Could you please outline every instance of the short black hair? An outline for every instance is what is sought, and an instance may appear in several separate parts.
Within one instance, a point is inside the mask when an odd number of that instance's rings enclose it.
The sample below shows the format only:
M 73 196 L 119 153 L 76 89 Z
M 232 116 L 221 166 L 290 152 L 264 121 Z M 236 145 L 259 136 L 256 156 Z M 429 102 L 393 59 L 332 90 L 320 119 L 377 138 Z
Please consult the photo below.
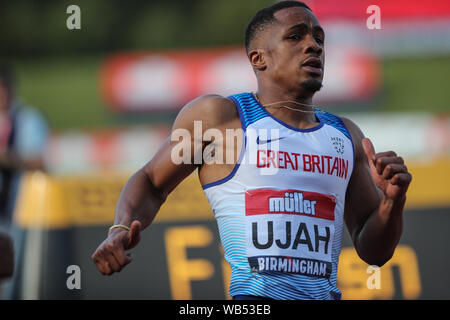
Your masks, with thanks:
M 265 28 L 269 24 L 275 21 L 274 14 L 278 11 L 285 8 L 296 7 L 300 7 L 305 8 L 313 12 L 305 3 L 298 1 L 281 1 L 273 5 L 262 9 L 257 12 L 248 25 L 246 29 L 245 36 L 245 45 L 247 53 L 249 52 L 250 44 L 252 40 L 256 38 L 257 34 Z
M 13 69 L 10 64 L 4 63 L 0 63 L 0 85 L 4 86 L 10 93 L 14 91 L 15 85 L 15 74 Z

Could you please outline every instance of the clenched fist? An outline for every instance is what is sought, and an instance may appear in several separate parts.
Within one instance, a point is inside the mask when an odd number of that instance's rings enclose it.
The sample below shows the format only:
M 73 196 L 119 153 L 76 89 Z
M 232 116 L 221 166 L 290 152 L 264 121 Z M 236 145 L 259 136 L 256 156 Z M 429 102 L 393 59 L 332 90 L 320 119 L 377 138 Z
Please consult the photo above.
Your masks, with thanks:
M 369 139 L 365 138 L 361 141 L 368 160 L 372 177 L 377 186 L 381 189 L 385 197 L 394 201 L 403 200 L 412 178 L 402 158 L 398 156 L 395 152 L 391 151 L 379 153 L 376 154 L 372 143 Z
M 93 261 L 100 272 L 104 275 L 110 275 L 116 272 L 120 272 L 126 265 L 130 263 L 132 259 L 130 254 L 126 254 L 125 251 L 134 248 L 140 240 L 140 234 L 142 227 L 140 222 L 136 220 L 131 223 L 130 231 L 118 228 L 112 229 L 106 239 L 99 246 L 92 256 Z

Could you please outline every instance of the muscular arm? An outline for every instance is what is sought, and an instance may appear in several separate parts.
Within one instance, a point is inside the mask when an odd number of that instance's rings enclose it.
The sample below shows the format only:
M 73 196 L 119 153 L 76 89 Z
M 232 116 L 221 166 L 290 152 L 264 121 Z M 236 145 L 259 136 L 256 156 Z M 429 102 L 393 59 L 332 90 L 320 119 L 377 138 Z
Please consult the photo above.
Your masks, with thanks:
M 369 264 L 381 266 L 387 262 L 392 256 L 401 236 L 403 223 L 402 218 L 403 209 L 406 199 L 406 192 L 412 177 L 408 172 L 403 160 L 391 151 L 376 154 L 370 141 L 366 139 L 361 131 L 354 123 L 347 119 L 343 119 L 353 138 L 355 149 L 355 164 L 352 176 L 347 190 L 345 212 L 344 218 L 356 250 L 361 259 Z
M 132 227 L 130 231 L 120 228 L 112 229 L 105 241 L 97 249 L 92 258 L 97 267 L 102 274 L 109 275 L 120 270 L 131 261 L 130 255 L 126 255 L 125 251 L 136 246 L 140 238 L 140 231 L 150 225 L 161 206 L 171 191 L 197 168 L 202 165 L 195 163 L 195 155 L 202 152 L 206 144 L 201 141 L 195 141 L 194 128 L 194 121 L 202 121 L 202 131 L 218 126 L 227 121 L 236 111 L 233 103 L 228 99 L 214 95 L 207 95 L 194 100 L 181 110 L 172 127 L 172 134 L 180 133 L 188 133 L 190 139 L 172 142 L 170 137 L 165 141 L 152 160 L 130 178 L 123 189 L 116 207 L 115 224 L 120 224 Z M 180 163 L 171 159 L 174 148 L 191 151 L 186 155 L 177 152 L 173 154 L 184 156 L 188 160 Z

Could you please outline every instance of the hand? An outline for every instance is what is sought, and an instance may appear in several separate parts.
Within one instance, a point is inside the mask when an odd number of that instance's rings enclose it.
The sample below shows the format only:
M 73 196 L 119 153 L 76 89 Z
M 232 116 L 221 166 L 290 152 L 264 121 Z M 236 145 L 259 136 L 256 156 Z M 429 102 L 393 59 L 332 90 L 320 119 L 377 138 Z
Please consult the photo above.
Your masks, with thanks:
M 368 138 L 363 138 L 362 141 L 363 148 L 368 160 L 372 177 L 377 186 L 381 189 L 385 197 L 396 201 L 405 199 L 406 192 L 412 179 L 411 175 L 408 171 L 406 166 L 402 158 L 397 156 L 396 152 L 390 151 L 375 154 L 374 146 Z
M 132 259 L 131 254 L 125 254 L 125 250 L 133 249 L 137 245 L 140 240 L 140 234 L 142 227 L 139 221 L 136 220 L 132 222 L 129 231 L 119 228 L 112 229 L 106 240 L 103 241 L 92 256 L 92 258 L 98 270 L 104 275 L 110 275 L 116 272 L 120 272 L 126 265 L 130 263 Z

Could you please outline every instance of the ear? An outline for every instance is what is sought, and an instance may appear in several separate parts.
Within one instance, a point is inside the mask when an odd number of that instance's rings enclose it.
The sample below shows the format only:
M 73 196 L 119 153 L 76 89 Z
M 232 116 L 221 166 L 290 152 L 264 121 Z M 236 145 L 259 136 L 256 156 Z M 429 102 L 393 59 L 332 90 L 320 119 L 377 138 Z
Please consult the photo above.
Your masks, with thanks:
M 266 69 L 267 67 L 265 59 L 265 54 L 264 50 L 260 49 L 253 49 L 255 50 L 251 50 L 248 54 L 248 57 L 253 68 L 257 70 L 262 71 Z

